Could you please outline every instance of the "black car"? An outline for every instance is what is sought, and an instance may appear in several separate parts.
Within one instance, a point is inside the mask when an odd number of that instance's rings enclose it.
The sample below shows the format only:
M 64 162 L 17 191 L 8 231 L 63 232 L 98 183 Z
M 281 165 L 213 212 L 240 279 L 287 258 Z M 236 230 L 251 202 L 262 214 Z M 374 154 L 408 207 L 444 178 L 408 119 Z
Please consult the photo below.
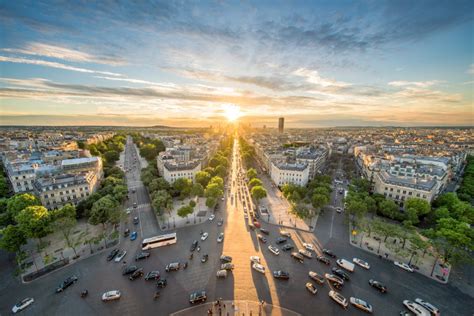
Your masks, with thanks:
M 383 293 L 386 293 L 387 291 L 387 287 L 381 283 L 375 280 L 371 279 L 370 278 L 369 283 L 370 285 L 378 290 Z
M 260 232 L 264 234 L 269 235 L 269 231 L 263 228 L 260 228 Z
M 333 267 L 332 270 L 333 274 L 340 277 L 345 280 L 348 281 L 350 280 L 350 278 L 348 274 L 341 269 L 339 269 L 335 267 Z
M 146 276 L 145 275 L 145 280 L 159 280 L 160 278 L 160 272 L 156 270 L 148 272 Z
M 258 234 L 257 237 L 262 243 L 266 243 L 267 241 L 267 239 L 260 234 Z
M 63 291 L 76 282 L 77 282 L 78 278 L 76 276 L 73 276 L 69 277 L 61 283 L 57 289 L 56 288 L 56 293 L 59 293 Z
M 143 268 L 140 268 L 138 269 L 132 273 L 130 277 L 128 278 L 132 281 L 143 276 L 144 275 Z
M 282 237 L 278 237 L 276 240 L 276 244 L 281 244 L 286 242 L 287 240 L 287 238 Z
M 138 267 L 134 265 L 131 265 L 127 267 L 123 270 L 122 274 L 125 275 L 127 275 L 133 273 L 137 270 L 138 270 Z
M 327 257 L 321 256 L 317 256 L 317 260 L 327 265 L 330 265 L 330 261 Z
M 274 277 L 280 279 L 287 279 L 285 280 L 289 279 L 289 273 L 281 270 L 277 270 L 279 271 L 274 271 L 273 274 Z
M 221 262 L 226 263 L 232 262 L 232 257 L 223 255 L 220 258 Z
M 113 260 L 115 256 L 119 253 L 119 249 L 113 249 L 107 257 L 107 261 L 109 261 Z
M 162 288 L 166 287 L 167 283 L 167 280 L 165 279 L 161 279 L 157 281 L 156 285 L 158 288 Z
M 291 254 L 291 258 L 292 257 L 296 260 L 297 260 L 301 263 L 305 262 L 304 261 L 304 259 L 303 255 L 299 254 L 301 253 L 296 252 L 292 252 Z
M 290 244 L 285 244 L 281 249 L 284 251 L 288 251 L 294 249 L 294 246 Z
M 191 252 L 195 251 L 198 245 L 198 241 L 196 240 L 195 239 L 192 243 L 190 250 Z
M 204 263 L 208 261 L 208 256 L 209 258 L 208 254 L 204 254 L 202 257 L 201 262 Z
M 204 291 L 198 291 L 193 293 L 192 293 L 189 300 L 191 304 L 202 302 L 206 301 L 207 299 L 206 292 Z
M 137 254 L 135 258 L 135 262 L 136 261 L 144 259 L 147 259 L 150 255 L 150 253 L 148 252 L 142 252 L 138 254 Z
M 128 229 L 125 229 L 124 233 L 124 237 L 128 237 L 130 234 L 130 229 L 126 228 Z
M 136 225 L 139 223 L 139 218 L 138 217 L 134 217 L 133 220 L 133 224 Z
M 323 249 L 323 253 L 324 253 L 333 258 L 336 258 L 336 256 L 331 250 L 327 249 Z

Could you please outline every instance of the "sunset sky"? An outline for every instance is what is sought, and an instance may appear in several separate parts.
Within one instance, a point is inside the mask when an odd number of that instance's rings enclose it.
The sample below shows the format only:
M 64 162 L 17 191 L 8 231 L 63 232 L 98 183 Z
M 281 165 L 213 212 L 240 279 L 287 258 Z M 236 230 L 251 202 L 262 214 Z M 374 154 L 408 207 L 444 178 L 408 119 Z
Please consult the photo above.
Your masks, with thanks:
M 205 126 L 223 121 L 237 111 L 241 121 L 256 125 L 277 126 L 277 117 L 284 116 L 288 127 L 415 125 L 473 125 L 474 57 L 474 1 L 401 1 L 218 1 L 206 2 L 166 1 L 150 4 L 108 1 L 85 5 L 34 1 L 4 1 L 0 6 L 0 125 L 138 125 Z

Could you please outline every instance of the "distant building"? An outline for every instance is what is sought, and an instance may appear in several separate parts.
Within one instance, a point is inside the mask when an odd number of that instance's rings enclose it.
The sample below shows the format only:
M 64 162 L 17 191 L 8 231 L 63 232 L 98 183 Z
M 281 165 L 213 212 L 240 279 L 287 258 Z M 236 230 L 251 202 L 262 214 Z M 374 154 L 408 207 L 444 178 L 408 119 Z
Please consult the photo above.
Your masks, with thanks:
M 272 162 L 271 165 L 270 175 L 272 180 L 277 186 L 281 186 L 285 184 L 289 183 L 301 186 L 305 186 L 308 182 L 309 178 L 309 168 L 308 164 L 296 163 L 292 164 L 288 163 L 277 163 Z
M 283 133 L 284 131 L 284 117 L 280 117 L 278 123 L 278 129 L 279 133 Z

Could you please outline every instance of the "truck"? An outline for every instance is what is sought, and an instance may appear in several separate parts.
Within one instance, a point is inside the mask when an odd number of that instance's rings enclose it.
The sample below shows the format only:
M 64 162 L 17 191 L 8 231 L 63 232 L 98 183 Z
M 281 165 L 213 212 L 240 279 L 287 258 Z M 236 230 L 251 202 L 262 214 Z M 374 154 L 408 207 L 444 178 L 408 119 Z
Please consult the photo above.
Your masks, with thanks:
M 351 262 L 345 259 L 338 259 L 336 262 L 340 267 L 348 271 L 352 272 L 354 271 L 355 265 Z

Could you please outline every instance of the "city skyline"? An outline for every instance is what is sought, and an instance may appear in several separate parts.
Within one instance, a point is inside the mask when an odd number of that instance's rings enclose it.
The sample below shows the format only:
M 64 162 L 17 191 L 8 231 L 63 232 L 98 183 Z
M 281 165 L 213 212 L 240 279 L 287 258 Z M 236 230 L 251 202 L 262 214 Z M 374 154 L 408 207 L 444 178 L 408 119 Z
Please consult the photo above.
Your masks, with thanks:
M 408 3 L 410 2 L 347 2 L 308 4 L 302 3 L 205 3 L 195 4 L 171 2 L 127 5 L 100 3 L 86 5 L 15 2 L 5 3 L 0 11 L 3 39 L 0 45 L 0 71 L 1 125 L 89 125 L 201 127 L 236 120 L 256 126 L 278 127 L 278 117 L 285 117 L 285 128 L 347 126 L 472 126 L 474 70 L 473 49 L 473 6 L 469 1 Z

